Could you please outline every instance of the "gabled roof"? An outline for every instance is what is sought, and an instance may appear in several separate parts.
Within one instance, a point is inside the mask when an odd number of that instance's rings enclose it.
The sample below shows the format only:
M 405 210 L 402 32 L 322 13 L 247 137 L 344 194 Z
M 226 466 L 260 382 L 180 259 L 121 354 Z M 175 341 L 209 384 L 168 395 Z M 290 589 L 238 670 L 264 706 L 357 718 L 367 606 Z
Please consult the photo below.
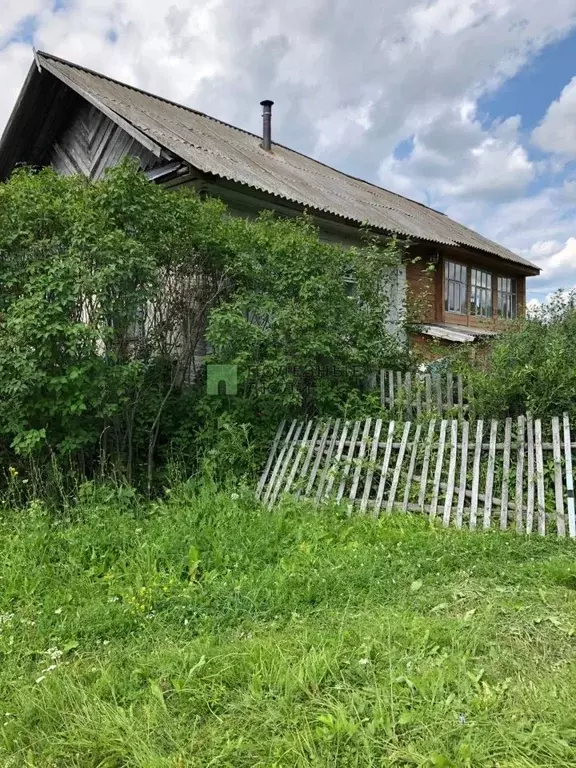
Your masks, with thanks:
M 35 56 L 36 65 L 31 71 L 0 143 L 0 178 L 6 178 L 17 162 L 40 162 L 37 158 L 43 142 L 38 136 L 42 114 L 35 101 L 44 100 L 44 122 L 57 123 L 56 109 L 62 110 L 66 92 L 72 91 L 98 107 L 159 157 L 164 149 L 202 172 L 266 193 L 292 204 L 323 214 L 337 217 L 353 225 L 366 224 L 375 229 L 441 245 L 463 247 L 495 256 L 524 268 L 527 273 L 538 274 L 539 268 L 516 254 L 431 208 L 347 174 L 274 142 L 270 152 L 261 149 L 261 137 L 227 124 L 202 113 L 111 79 L 95 72 L 39 51 Z M 44 124 L 44 144 L 49 137 L 50 131 Z M 54 77 L 61 89 L 55 90 Z M 47 97 L 50 87 L 55 92 Z

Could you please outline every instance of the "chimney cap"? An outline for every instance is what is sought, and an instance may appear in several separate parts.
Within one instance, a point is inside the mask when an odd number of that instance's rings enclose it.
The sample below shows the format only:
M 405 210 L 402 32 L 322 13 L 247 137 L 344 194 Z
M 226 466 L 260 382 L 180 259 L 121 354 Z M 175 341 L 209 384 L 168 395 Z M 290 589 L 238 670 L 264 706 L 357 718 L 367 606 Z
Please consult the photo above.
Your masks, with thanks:
M 275 103 L 271 100 L 267 99 L 260 101 L 261 106 L 266 106 L 270 107 Z

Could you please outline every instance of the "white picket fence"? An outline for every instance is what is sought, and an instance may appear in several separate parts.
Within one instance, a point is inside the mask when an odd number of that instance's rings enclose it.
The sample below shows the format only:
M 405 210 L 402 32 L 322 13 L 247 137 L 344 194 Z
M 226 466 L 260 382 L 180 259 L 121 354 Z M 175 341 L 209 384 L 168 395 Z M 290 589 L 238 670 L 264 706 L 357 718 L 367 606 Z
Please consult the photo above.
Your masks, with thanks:
M 382 418 L 351 422 L 338 420 L 282 423 L 277 432 L 257 488 L 257 495 L 270 509 L 286 494 L 311 499 L 317 504 L 331 499 L 346 504 L 349 515 L 356 508 L 375 517 L 397 509 L 428 514 L 431 520 L 441 517 L 444 526 L 513 529 L 517 532 L 576 536 L 573 472 L 573 452 L 576 446 L 571 440 L 571 425 L 567 415 L 544 423 L 528 414 L 514 419 L 469 422 L 464 420 L 433 419 L 428 422 L 383 422 Z

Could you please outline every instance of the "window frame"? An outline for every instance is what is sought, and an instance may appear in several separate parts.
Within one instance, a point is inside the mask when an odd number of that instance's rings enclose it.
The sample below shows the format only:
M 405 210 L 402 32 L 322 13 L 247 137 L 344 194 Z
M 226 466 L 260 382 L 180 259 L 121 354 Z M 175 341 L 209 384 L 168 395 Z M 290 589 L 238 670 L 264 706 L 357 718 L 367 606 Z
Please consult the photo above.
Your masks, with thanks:
M 494 313 L 493 300 L 493 273 L 487 270 L 477 267 L 470 268 L 470 287 L 468 304 L 470 316 L 477 317 L 489 320 L 493 318 Z
M 510 320 L 514 320 L 518 318 L 518 279 L 514 276 L 497 275 L 497 315 L 499 319 Z M 501 289 L 501 284 L 507 284 L 507 290 Z M 502 308 L 507 306 L 508 308 L 506 311 Z M 504 301 L 501 300 L 504 296 Z
M 443 301 L 444 311 L 449 314 L 462 315 L 467 315 L 469 267 L 465 264 L 447 259 L 444 259 L 444 278 L 443 282 L 444 292 Z M 456 294 L 454 289 L 452 295 L 453 301 L 450 302 L 450 291 L 451 285 L 455 289 L 456 286 L 464 286 L 464 295 L 462 300 L 462 295 L 461 288 L 459 288 L 460 309 L 449 309 L 451 302 L 456 307 Z M 456 268 L 453 273 L 454 274 L 450 275 L 450 267 Z M 457 273 L 461 279 L 456 278 Z M 462 280 L 462 273 L 464 278 Z

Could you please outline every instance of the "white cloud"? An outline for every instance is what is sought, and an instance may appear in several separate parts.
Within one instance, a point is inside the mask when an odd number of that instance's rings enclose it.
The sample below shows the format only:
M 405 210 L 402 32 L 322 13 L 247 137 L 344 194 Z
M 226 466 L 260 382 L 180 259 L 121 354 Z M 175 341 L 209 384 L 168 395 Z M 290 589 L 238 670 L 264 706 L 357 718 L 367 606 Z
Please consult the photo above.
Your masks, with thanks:
M 576 75 L 563 89 L 558 99 L 550 105 L 543 120 L 533 133 L 533 141 L 542 149 L 549 152 L 565 156 L 572 159 L 576 158 Z
M 4 0 L 0 21 L 0 131 L 31 62 L 30 48 L 10 38 L 21 36 L 23 20 L 33 17 L 34 45 L 254 131 L 260 131 L 260 99 L 274 98 L 274 138 L 361 177 L 369 178 L 430 203 L 525 255 L 537 244 L 554 241 L 556 250 L 533 255 L 544 260 L 563 250 L 574 231 L 576 194 L 570 181 L 526 198 L 526 188 L 542 171 L 523 140 L 519 117 L 487 123 L 476 112 L 477 99 L 511 77 L 547 44 L 566 35 L 576 23 L 576 0 L 391 0 L 381 3 L 370 0 L 215 0 L 68 0 L 56 9 L 52 0 Z M 535 136 L 568 154 L 573 136 L 565 132 L 559 139 L 552 129 L 558 111 L 572 104 L 572 82 L 550 109 Z M 413 152 L 403 159 L 393 158 L 394 147 L 413 136 Z M 564 166 L 563 159 L 556 160 L 556 171 Z M 566 264 L 556 274 L 565 275 Z

